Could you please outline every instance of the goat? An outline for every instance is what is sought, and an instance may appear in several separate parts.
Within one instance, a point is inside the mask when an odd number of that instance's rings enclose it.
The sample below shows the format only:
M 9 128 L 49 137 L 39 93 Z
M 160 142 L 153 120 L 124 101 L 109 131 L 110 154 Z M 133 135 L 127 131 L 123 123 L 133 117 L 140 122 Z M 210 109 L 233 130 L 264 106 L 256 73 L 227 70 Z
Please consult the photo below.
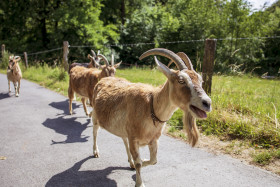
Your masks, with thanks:
M 7 74 L 8 84 L 9 92 L 11 92 L 10 83 L 11 80 L 14 84 L 15 92 L 16 97 L 18 97 L 20 92 L 20 81 L 22 77 L 22 73 L 19 65 L 18 62 L 18 61 L 22 59 L 18 56 L 10 56 L 9 58 L 9 62 L 7 70 Z
M 114 58 L 112 54 L 112 58 L 111 65 L 109 65 L 109 63 L 105 56 L 104 56 L 100 54 L 96 56 L 99 57 L 105 62 L 105 65 L 101 66 L 101 70 L 96 69 L 92 68 L 86 68 L 82 66 L 77 66 L 73 67 L 70 71 L 70 75 L 68 92 L 69 100 L 69 111 L 72 116 L 72 103 L 74 96 L 74 92 L 75 92 L 83 98 L 81 99 L 83 104 L 84 110 L 87 116 L 91 115 L 88 113 L 85 101 L 86 101 L 86 98 L 90 98 L 89 99 L 90 106 L 92 106 L 92 102 L 93 90 L 96 84 L 97 84 L 99 80 L 105 77 L 111 76 L 115 76 L 116 69 L 120 66 L 121 62 L 117 64 L 114 64 Z
M 159 61 L 154 57 L 156 63 L 158 68 L 168 79 L 162 86 L 156 88 L 150 85 L 139 83 L 133 83 L 121 78 L 110 77 L 104 78 L 95 86 L 93 96 L 93 113 L 92 117 L 93 125 L 93 151 L 94 157 L 99 157 L 99 151 L 97 143 L 97 133 L 100 126 L 115 135 L 121 137 L 124 143 L 128 157 L 130 167 L 136 169 L 136 186 L 144 186 L 141 176 L 141 167 L 152 165 L 157 163 L 157 156 L 158 140 L 161 135 L 166 121 L 170 119 L 174 112 L 179 108 L 184 111 L 183 121 L 188 137 L 190 143 L 193 147 L 198 142 L 199 133 L 196 124 L 196 118 L 202 119 L 207 117 L 206 112 L 211 112 L 211 100 L 202 88 L 202 78 L 193 68 L 191 62 L 185 53 L 183 58 L 166 49 L 156 48 L 145 52 L 140 56 L 140 60 L 151 55 L 158 55 L 166 57 L 175 62 L 178 69 L 177 71 L 170 69 Z M 139 147 L 149 145 L 150 155 L 150 160 L 141 160 L 139 152 Z
M 88 63 L 73 63 L 70 65 L 68 73 L 70 74 L 70 72 L 73 67 L 80 66 L 88 68 L 99 68 L 100 65 L 99 64 L 100 59 L 97 56 L 98 54 L 99 56 L 100 51 L 98 51 L 97 55 L 96 54 L 93 50 L 91 50 L 92 56 L 89 54 L 88 55 L 88 59 L 91 61 Z

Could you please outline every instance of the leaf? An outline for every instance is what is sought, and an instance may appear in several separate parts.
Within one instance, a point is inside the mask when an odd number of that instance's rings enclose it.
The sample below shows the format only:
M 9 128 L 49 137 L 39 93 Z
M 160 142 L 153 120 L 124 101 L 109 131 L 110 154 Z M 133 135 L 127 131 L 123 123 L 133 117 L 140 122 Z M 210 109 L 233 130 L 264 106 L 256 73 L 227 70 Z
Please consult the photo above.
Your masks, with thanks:
M 4 156 L 0 156 L 0 160 L 6 160 L 6 157 Z

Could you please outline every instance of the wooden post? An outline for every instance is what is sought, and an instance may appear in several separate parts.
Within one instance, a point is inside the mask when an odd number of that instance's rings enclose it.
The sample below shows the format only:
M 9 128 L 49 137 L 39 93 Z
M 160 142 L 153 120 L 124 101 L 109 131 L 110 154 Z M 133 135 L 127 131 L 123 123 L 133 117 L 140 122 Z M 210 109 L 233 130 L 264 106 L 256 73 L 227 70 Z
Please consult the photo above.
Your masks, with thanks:
M 30 68 L 28 66 L 28 61 L 27 52 L 24 52 L 24 56 L 25 66 L 26 68 Z
M 68 72 L 69 65 L 68 64 L 68 59 L 69 49 L 69 45 L 68 41 L 64 41 L 63 44 L 63 62 L 64 70 Z
M 5 51 L 5 44 L 2 44 L 1 49 L 1 54 L 3 58 Z
M 203 88 L 207 94 L 211 95 L 212 77 L 214 68 L 214 64 L 216 45 L 216 39 L 206 39 L 205 44 L 204 55 L 202 67 L 202 72 L 203 82 L 204 80 L 202 87 L 203 85 Z

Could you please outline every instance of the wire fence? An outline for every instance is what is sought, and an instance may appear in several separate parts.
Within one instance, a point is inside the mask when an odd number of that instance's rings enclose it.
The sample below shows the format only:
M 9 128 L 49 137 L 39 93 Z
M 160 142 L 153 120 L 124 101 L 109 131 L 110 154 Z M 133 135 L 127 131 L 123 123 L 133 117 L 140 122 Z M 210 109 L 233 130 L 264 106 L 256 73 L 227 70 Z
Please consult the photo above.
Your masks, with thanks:
M 160 42 L 148 42 L 113 44 L 106 44 L 102 47 L 107 50 L 107 53 L 114 53 L 118 55 L 115 59 L 119 59 L 123 61 L 122 66 L 129 67 L 135 66 L 138 67 L 142 67 L 149 66 L 153 67 L 154 64 L 150 63 L 151 64 L 139 62 L 138 58 L 140 53 L 156 46 L 167 48 L 173 51 L 177 51 L 183 49 L 190 50 L 188 51 L 183 51 L 189 54 L 193 54 L 193 56 L 190 56 L 191 60 L 195 62 L 194 66 L 201 70 L 201 66 L 203 57 L 204 49 L 204 43 L 207 39 L 198 39 L 196 40 L 166 41 Z M 253 46 L 251 41 L 258 40 L 267 40 L 269 39 L 276 40 L 280 39 L 280 36 L 266 36 L 264 37 L 252 37 L 230 38 L 216 38 L 218 51 L 217 49 L 215 60 L 218 62 L 223 60 L 228 60 L 228 62 L 224 63 L 231 71 L 237 71 L 238 66 L 234 66 L 242 64 L 244 69 L 248 68 L 248 64 L 251 63 L 249 58 L 256 58 L 253 56 L 245 57 L 249 62 L 239 60 L 235 55 L 235 53 L 240 53 L 243 49 L 243 56 L 249 56 L 244 53 L 252 54 L 252 48 Z M 29 62 L 53 64 L 55 60 L 56 61 L 61 61 L 63 54 L 63 47 L 60 47 L 52 49 L 34 52 L 27 52 Z M 88 62 L 87 55 L 90 49 L 95 49 L 95 46 L 91 45 L 73 45 L 72 46 L 70 42 L 69 48 L 70 52 L 68 57 L 70 62 Z M 226 50 L 222 51 L 220 50 L 225 42 L 229 43 L 228 46 L 232 46 L 238 42 L 243 43 L 239 45 L 239 49 L 228 49 L 229 54 L 224 53 Z M 271 62 L 275 61 L 276 59 L 272 57 L 269 57 L 264 60 Z M 17 53 L 14 55 L 24 57 L 23 52 L 21 53 Z M 227 57 L 232 57 L 236 57 L 236 59 L 227 59 Z M 256 70 L 258 70 L 257 63 L 256 65 Z M 124 53 L 125 50 L 129 51 Z M 217 68 L 223 68 L 222 66 Z
M 162 42 L 154 43 L 156 42 L 139 43 L 121 44 L 105 44 L 104 46 L 108 47 L 112 47 L 131 46 L 136 46 L 147 45 L 166 44 L 178 44 L 182 43 L 201 42 L 205 42 L 206 39 L 200 39 L 196 40 L 192 40 L 174 41 L 170 41 Z M 254 37 L 236 38 L 218 38 L 213 40 L 215 40 L 219 41 L 230 40 L 244 40 L 263 39 L 280 39 L 280 36 L 272 36 L 268 37 Z M 57 48 L 55 48 L 53 49 L 35 52 L 27 52 L 28 57 L 29 56 L 47 53 L 55 51 L 58 51 L 64 49 L 61 47 Z M 69 48 L 93 48 L 96 46 L 90 45 L 69 45 Z M 23 56 L 23 51 L 22 53 L 14 54 L 17 56 Z

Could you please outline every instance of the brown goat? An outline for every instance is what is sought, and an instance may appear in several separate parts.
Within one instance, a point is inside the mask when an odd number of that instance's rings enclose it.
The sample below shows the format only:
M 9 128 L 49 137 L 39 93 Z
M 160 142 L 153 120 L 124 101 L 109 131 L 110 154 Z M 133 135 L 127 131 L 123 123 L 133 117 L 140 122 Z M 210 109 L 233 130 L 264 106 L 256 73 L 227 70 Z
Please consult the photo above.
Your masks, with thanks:
M 184 127 L 187 131 L 189 142 L 194 147 L 198 140 L 198 132 L 196 124 L 196 118 L 207 118 L 206 112 L 211 111 L 211 100 L 207 95 L 202 88 L 202 79 L 200 75 L 195 72 L 188 58 L 181 57 L 166 49 L 156 48 L 146 52 L 140 56 L 140 60 L 151 55 L 158 55 L 166 57 L 175 62 L 179 70 L 174 70 L 170 69 L 155 58 L 158 69 L 168 78 L 164 85 L 156 88 L 146 84 L 136 83 L 132 83 L 124 79 L 112 77 L 103 78 L 95 87 L 93 98 L 93 106 L 94 108 L 92 117 L 93 121 L 93 135 L 94 139 L 93 152 L 95 157 L 99 157 L 99 152 L 97 144 L 97 133 L 100 126 L 113 134 L 122 138 L 127 152 L 130 167 L 136 169 L 136 186 L 144 186 L 141 176 L 141 167 L 149 165 L 156 164 L 157 160 L 157 156 L 158 140 L 161 135 L 162 131 L 167 120 L 169 120 L 175 111 L 179 108 L 184 111 L 183 121 Z M 149 145 L 150 155 L 150 160 L 141 160 L 139 152 L 139 147 Z
M 9 62 L 7 70 L 7 74 L 8 84 L 9 92 L 11 92 L 10 83 L 11 80 L 14 84 L 15 92 L 16 97 L 18 97 L 20 92 L 20 81 L 22 77 L 22 73 L 19 65 L 18 62 L 21 58 L 17 56 L 10 56 L 9 58 Z
M 82 100 L 81 98 L 83 104 L 84 110 L 87 116 L 90 116 L 87 109 L 86 104 L 86 98 L 90 99 L 89 100 L 90 106 L 92 106 L 93 91 L 95 86 L 98 82 L 102 78 L 110 76 L 114 76 L 117 68 L 120 66 L 121 62 L 117 64 L 114 65 L 113 56 L 112 57 L 111 65 L 109 65 L 109 63 L 105 56 L 99 54 L 99 55 L 96 56 L 99 57 L 105 62 L 105 65 L 102 65 L 100 70 L 93 68 L 86 68 L 81 66 L 77 66 L 73 67 L 70 71 L 70 75 L 68 92 L 69 100 L 69 111 L 72 116 L 72 102 L 74 97 L 74 93 L 76 93 L 82 97 Z

